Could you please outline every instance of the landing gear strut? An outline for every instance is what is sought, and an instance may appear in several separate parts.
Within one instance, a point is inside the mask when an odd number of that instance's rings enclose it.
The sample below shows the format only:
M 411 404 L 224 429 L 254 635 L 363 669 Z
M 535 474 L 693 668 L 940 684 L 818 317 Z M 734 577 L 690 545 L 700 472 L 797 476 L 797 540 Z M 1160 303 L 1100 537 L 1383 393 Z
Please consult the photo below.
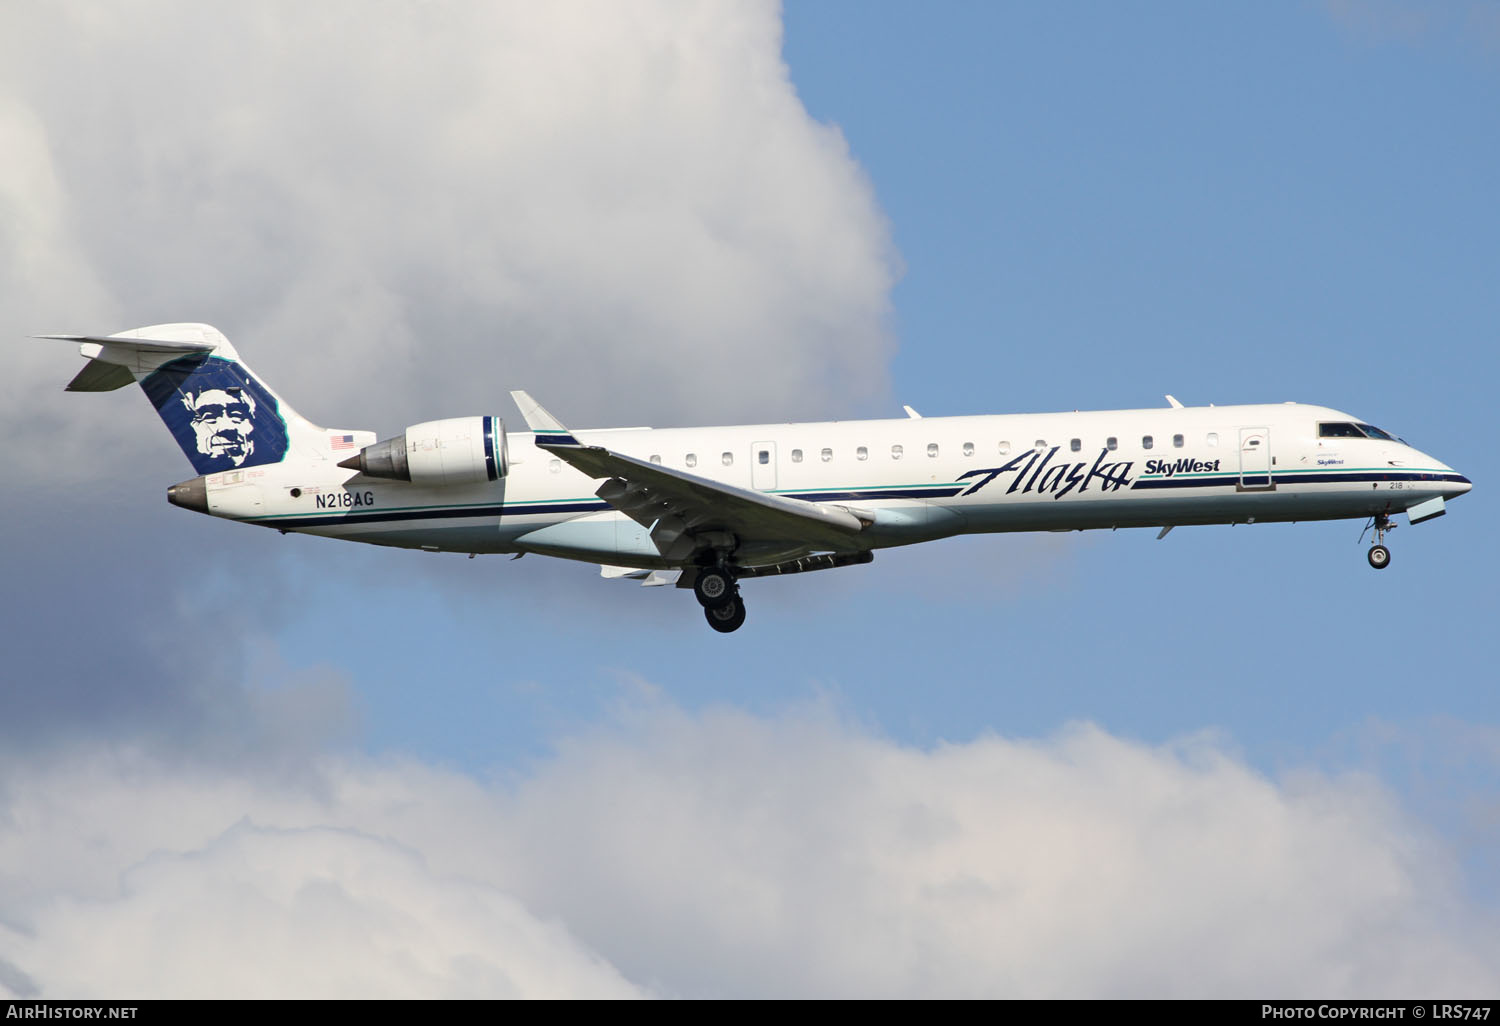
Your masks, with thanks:
M 1385 536 L 1387 532 L 1394 529 L 1396 525 L 1391 522 L 1388 514 L 1380 513 L 1373 517 L 1374 543 L 1368 551 L 1367 559 L 1371 567 L 1378 570 L 1383 569 L 1389 565 L 1391 558 L 1391 552 L 1384 543 Z

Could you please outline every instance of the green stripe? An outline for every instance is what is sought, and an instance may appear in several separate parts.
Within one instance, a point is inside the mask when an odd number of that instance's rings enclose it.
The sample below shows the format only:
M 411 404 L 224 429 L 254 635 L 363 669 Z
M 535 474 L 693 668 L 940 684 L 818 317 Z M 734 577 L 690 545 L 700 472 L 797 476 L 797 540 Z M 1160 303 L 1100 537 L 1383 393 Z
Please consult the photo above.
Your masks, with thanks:
M 1353 473 L 1372 472 L 1383 473 L 1387 472 L 1398 473 L 1448 473 L 1452 471 L 1442 471 L 1430 468 L 1395 467 L 1391 466 L 1381 467 L 1359 467 L 1323 466 L 1312 468 L 1286 469 L 1276 468 L 1275 473 L 1280 474 L 1315 473 Z
M 974 482 L 927 483 L 878 485 L 840 486 L 833 485 L 813 488 L 774 490 L 772 494 L 794 495 L 805 492 L 852 491 L 863 491 L 920 488 L 931 489 L 953 487 L 966 487 Z
M 494 501 L 471 503 L 457 503 L 392 507 L 378 505 L 366 507 L 332 507 L 308 511 L 278 514 L 265 514 L 243 519 L 250 520 L 263 520 L 287 518 L 301 518 L 310 516 L 329 515 L 365 510 L 382 513 L 451 510 L 480 507 L 491 507 L 498 504 Z M 595 495 L 581 498 L 537 500 L 522 502 L 508 502 L 501 504 L 506 510 L 533 505 L 593 501 L 597 501 Z
M 243 518 L 246 522 L 347 513 L 368 508 L 369 512 L 390 513 L 455 510 L 496 505 L 495 500 L 482 502 L 400 506 L 342 507 L 276 514 L 267 514 Z M 965 482 L 863 486 L 834 486 L 789 490 L 773 490 L 768 494 L 787 495 L 814 492 L 926 488 L 965 487 Z M 530 506 L 599 501 L 596 495 L 575 497 L 517 501 L 506 501 L 501 504 L 505 512 L 523 512 Z
M 1430 468 L 1392 467 L 1356 467 L 1326 466 L 1307 468 L 1282 468 L 1278 466 L 1271 469 L 1271 473 L 1277 476 L 1296 474 L 1341 474 L 1364 473 L 1447 473 L 1451 471 L 1442 471 Z M 1251 476 L 1259 476 L 1263 474 L 1263 469 L 1245 472 L 1227 471 L 1166 474 L 1143 474 L 1140 479 L 1151 480 L 1174 478 L 1223 476 L 1233 478 L 1243 476 L 1247 473 Z
M 563 503 L 572 503 L 592 501 L 600 501 L 596 495 L 582 497 L 516 501 L 511 501 L 503 503 L 506 508 L 522 506 Z

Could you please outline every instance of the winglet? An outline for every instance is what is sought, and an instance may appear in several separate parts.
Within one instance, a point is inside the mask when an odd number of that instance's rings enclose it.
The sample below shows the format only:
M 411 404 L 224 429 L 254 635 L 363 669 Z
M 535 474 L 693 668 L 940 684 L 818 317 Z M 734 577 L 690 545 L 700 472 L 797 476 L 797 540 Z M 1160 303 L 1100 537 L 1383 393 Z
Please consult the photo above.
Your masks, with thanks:
M 1171 407 L 1179 409 L 1184 408 L 1184 405 L 1171 394 L 1167 394 L 1165 397 Z
M 581 445 L 556 417 L 551 414 L 524 390 L 513 390 L 510 394 L 517 405 L 524 419 L 536 436 L 536 443 L 540 446 L 577 446 Z

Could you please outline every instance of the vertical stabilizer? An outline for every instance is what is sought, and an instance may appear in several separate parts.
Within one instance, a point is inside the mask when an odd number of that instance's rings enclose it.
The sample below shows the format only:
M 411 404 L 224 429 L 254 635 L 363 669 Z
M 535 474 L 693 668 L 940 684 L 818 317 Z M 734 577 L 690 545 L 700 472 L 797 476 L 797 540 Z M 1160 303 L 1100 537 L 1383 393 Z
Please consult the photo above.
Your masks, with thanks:
M 277 463 L 299 449 L 320 456 L 328 447 L 325 431 L 304 420 L 240 361 L 238 354 L 223 333 L 206 324 L 186 323 L 149 326 L 109 336 L 41 336 L 80 342 L 80 352 L 90 361 L 68 386 L 71 391 L 104 391 L 137 381 L 198 474 Z

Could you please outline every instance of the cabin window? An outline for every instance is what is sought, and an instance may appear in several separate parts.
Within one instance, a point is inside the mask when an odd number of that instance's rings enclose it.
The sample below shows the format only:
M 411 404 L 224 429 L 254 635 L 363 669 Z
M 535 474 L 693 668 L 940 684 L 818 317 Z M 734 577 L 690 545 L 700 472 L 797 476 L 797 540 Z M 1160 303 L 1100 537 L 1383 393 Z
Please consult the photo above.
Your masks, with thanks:
M 1184 447 L 1184 436 L 1181 434 L 1177 434 L 1173 436 L 1173 441 L 1172 443 L 1174 448 L 1180 448 Z
M 1215 447 L 1218 445 L 1218 436 L 1216 432 L 1211 432 L 1207 434 L 1206 441 L 1208 446 Z
M 926 453 L 929 458 L 936 458 L 939 454 L 939 447 L 937 443 L 929 443 L 926 448 Z
M 803 461 L 803 453 L 801 449 L 793 449 L 791 452 L 791 461 L 794 463 L 799 463 Z
M 689 468 L 694 468 L 697 464 L 697 456 L 693 453 L 688 453 L 685 458 L 685 465 Z
M 758 451 L 757 458 L 760 465 L 768 465 L 770 461 L 770 455 L 769 450 L 762 449 Z
M 1081 451 L 1082 446 L 1081 439 L 1077 438 L 1073 438 L 1070 442 L 1070 451 L 1075 452 Z
M 1008 455 L 1011 450 L 1011 444 L 1007 441 L 1001 441 L 999 444 L 999 454 L 1003 456 Z
M 721 463 L 725 466 L 731 466 L 733 463 L 733 453 L 725 451 L 721 455 Z
M 1043 452 L 1047 448 L 1045 440 L 1041 439 L 1037 439 L 1034 444 L 1034 448 L 1037 453 Z
M 1154 441 L 1152 435 L 1147 435 L 1142 437 L 1142 448 L 1146 450 L 1151 450 L 1154 445 Z
M 860 461 L 864 461 L 868 459 L 868 449 L 864 446 L 859 446 L 856 450 L 856 458 Z
M 1115 451 L 1118 447 L 1118 442 L 1117 437 L 1111 436 L 1107 438 L 1106 444 L 1108 451 Z
M 1326 438 L 1334 438 L 1345 437 L 1360 438 L 1365 436 L 1353 423 L 1335 423 L 1319 423 L 1318 428 L 1319 437 Z
M 974 455 L 975 449 L 974 443 L 970 442 L 964 442 L 962 449 L 963 455 L 966 457 L 971 457 Z
M 891 458 L 894 460 L 901 460 L 904 454 L 904 449 L 902 445 L 898 444 L 893 444 L 891 447 Z
M 552 473 L 559 473 L 561 468 L 561 461 L 558 459 L 553 459 L 549 461 L 548 470 Z
M 832 448 L 823 448 L 820 454 L 821 460 L 826 463 L 831 461 L 833 454 Z
M 660 454 L 653 454 L 649 457 L 649 461 L 654 464 L 660 465 L 662 461 Z

